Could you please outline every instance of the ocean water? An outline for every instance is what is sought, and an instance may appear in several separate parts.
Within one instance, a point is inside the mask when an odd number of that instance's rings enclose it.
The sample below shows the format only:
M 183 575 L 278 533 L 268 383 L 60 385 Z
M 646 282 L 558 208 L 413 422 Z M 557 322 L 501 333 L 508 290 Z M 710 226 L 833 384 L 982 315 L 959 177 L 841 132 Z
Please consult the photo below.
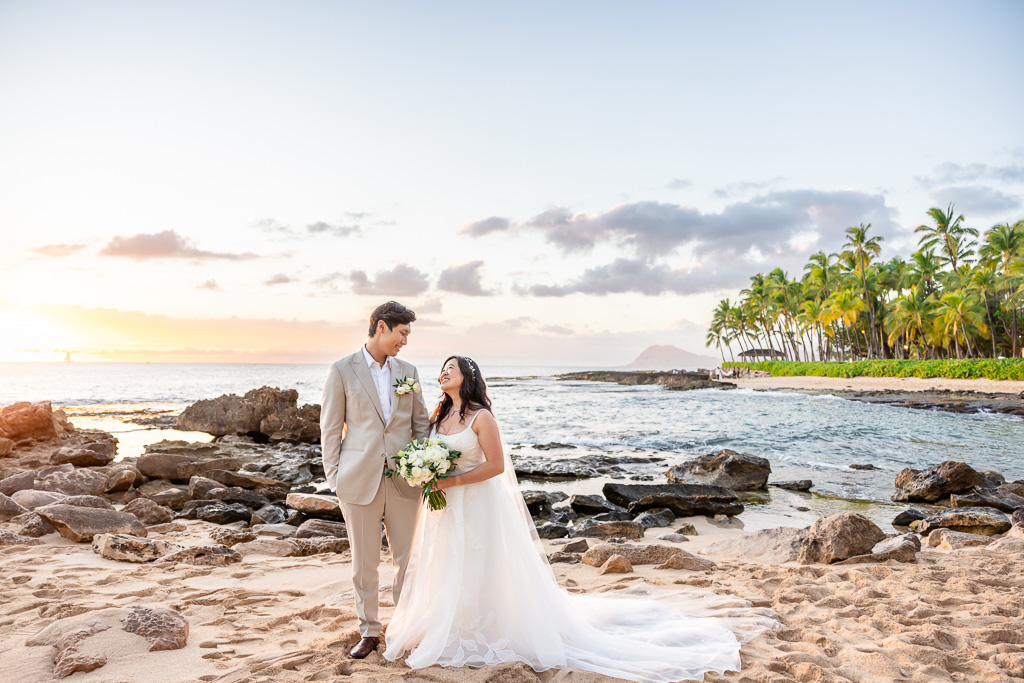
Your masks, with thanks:
M 862 512 L 883 525 L 906 506 L 889 503 L 896 474 L 905 467 L 920 468 L 946 460 L 962 460 L 981 470 L 996 470 L 1011 480 L 1024 478 L 1024 419 L 992 414 L 965 415 L 865 403 L 829 396 L 738 389 L 674 392 L 655 386 L 624 386 L 608 383 L 557 380 L 554 375 L 580 368 L 485 367 L 496 416 L 515 454 L 540 459 L 569 459 L 592 454 L 640 457 L 644 462 L 621 465 L 624 477 L 663 483 L 665 469 L 695 456 L 726 448 L 770 459 L 773 480 L 812 479 L 813 493 L 797 493 L 774 488 L 751 502 L 739 520 L 752 529 L 781 523 L 800 526 L 821 515 L 850 509 Z M 328 365 L 174 364 L 54 364 L 0 364 L 0 406 L 23 400 L 51 400 L 55 406 L 65 406 L 77 426 L 111 430 L 120 440 L 120 456 L 139 454 L 145 445 L 166 437 L 208 441 L 209 435 L 142 426 L 126 421 L 141 414 L 172 415 L 196 400 L 245 391 L 265 385 L 298 389 L 301 403 L 317 403 Z M 567 481 L 523 481 L 523 487 L 574 493 L 598 493 L 606 478 Z M 431 372 L 420 368 L 428 407 L 441 394 Z M 538 450 L 532 447 L 556 442 L 574 448 Z M 850 470 L 853 463 L 873 464 L 877 470 Z

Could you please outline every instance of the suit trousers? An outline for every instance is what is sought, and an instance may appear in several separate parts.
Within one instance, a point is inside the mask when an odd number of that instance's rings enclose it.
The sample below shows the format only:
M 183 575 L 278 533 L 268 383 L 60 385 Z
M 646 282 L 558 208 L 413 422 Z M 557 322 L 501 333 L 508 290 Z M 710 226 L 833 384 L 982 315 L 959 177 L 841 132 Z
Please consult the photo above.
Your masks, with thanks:
M 357 505 L 340 501 L 340 507 L 345 520 L 352 553 L 353 571 L 353 584 L 361 637 L 375 637 L 380 635 L 382 626 L 378 618 L 378 593 L 382 538 L 381 527 L 382 521 L 386 532 L 394 566 L 393 585 L 393 601 L 398 604 L 408 563 L 409 555 L 418 512 L 421 505 L 421 498 L 403 496 L 398 491 L 395 478 L 382 477 L 374 499 L 368 505 Z

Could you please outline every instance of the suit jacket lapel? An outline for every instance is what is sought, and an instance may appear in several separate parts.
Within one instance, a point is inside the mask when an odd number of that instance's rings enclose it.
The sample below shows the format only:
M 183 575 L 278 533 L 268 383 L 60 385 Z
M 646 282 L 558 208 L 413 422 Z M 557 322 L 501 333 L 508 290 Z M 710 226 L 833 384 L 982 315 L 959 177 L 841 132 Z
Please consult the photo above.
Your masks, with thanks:
M 377 390 L 362 352 L 361 349 L 355 356 L 352 361 L 355 373 L 367 394 L 381 421 L 384 421 L 382 408 Z
M 394 386 L 395 382 L 403 377 L 403 373 L 398 360 L 392 356 L 389 360 L 391 367 L 391 385 Z M 398 407 L 401 397 L 396 394 L 392 390 L 391 403 L 391 412 L 390 417 L 385 426 L 389 426 L 394 420 L 398 411 Z

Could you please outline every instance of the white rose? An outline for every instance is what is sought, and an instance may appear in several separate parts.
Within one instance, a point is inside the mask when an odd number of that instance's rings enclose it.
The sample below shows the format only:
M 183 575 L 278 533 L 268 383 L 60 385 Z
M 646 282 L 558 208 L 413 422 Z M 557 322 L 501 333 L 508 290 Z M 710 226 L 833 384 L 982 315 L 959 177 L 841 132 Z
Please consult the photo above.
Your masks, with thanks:
M 444 460 L 444 461 L 438 464 L 437 469 L 442 474 L 446 473 L 450 470 L 451 466 L 450 462 L 448 460 Z
M 415 394 L 420 392 L 420 386 L 418 382 L 413 382 L 412 386 L 412 390 Z

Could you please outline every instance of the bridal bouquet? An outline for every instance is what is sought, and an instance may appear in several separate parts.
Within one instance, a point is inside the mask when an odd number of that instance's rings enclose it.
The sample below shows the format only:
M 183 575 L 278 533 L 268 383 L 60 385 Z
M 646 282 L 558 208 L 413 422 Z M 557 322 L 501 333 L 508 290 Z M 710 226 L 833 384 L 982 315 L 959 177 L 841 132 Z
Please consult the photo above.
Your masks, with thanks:
M 440 439 L 422 439 L 413 441 L 393 457 L 397 468 L 385 470 L 386 476 L 400 475 L 410 486 L 423 486 L 423 497 L 427 499 L 432 510 L 442 510 L 446 505 L 446 497 L 444 492 L 436 488 L 438 480 L 445 479 L 453 466 L 452 462 L 461 455 L 461 451 L 449 450 Z

